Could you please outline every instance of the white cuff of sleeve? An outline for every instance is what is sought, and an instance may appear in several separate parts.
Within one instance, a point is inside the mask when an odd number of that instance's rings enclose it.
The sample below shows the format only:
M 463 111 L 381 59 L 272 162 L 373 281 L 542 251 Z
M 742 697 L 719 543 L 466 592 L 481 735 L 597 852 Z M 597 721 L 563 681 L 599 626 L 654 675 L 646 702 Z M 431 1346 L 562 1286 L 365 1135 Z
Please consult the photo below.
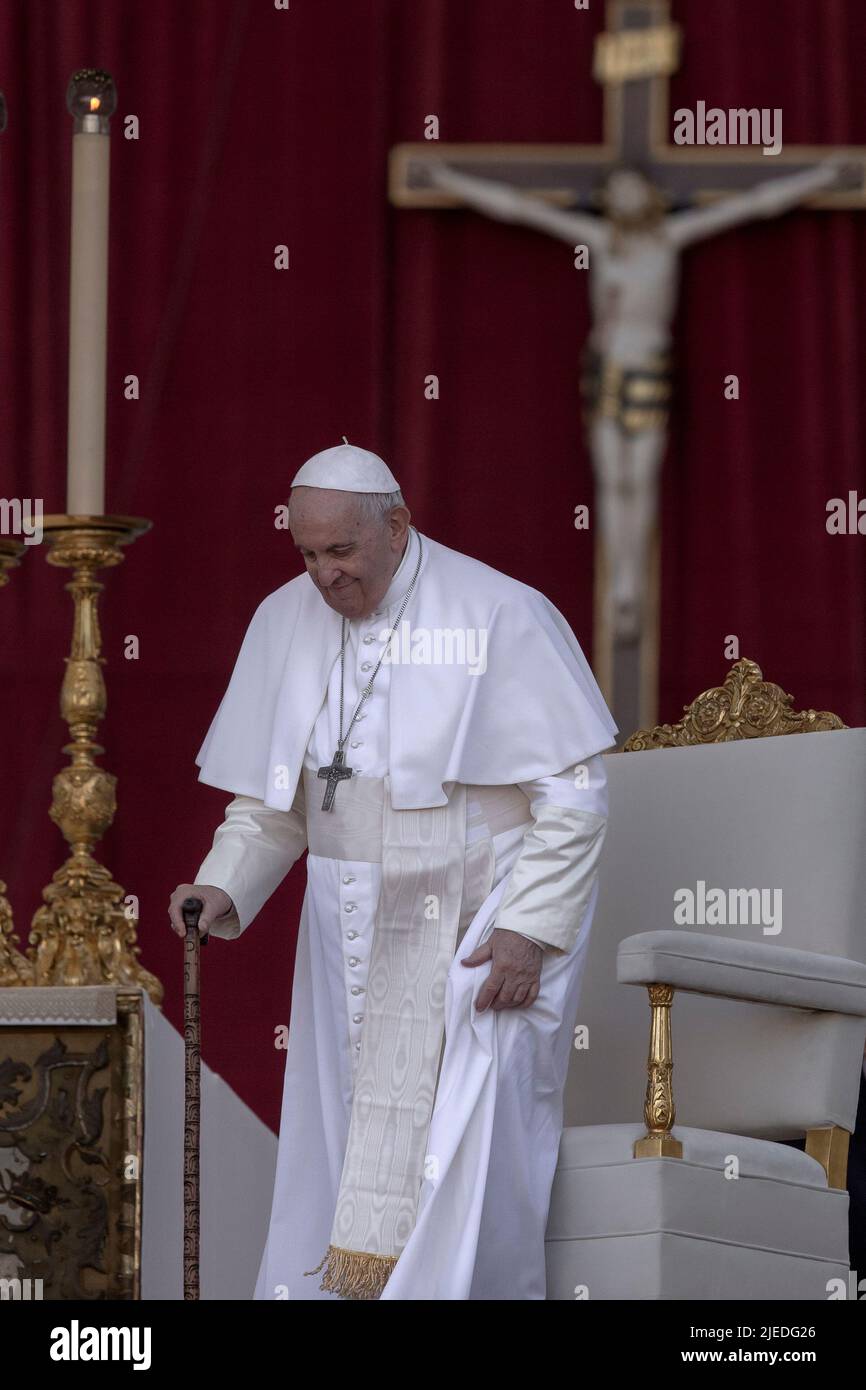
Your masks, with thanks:
M 235 909 L 212 924 L 209 934 L 227 939 L 236 939 L 252 921 L 306 848 L 306 825 L 302 807 L 297 800 L 289 812 L 267 807 L 257 798 L 238 796 L 226 808 L 225 819 L 215 832 L 213 847 L 198 870 L 195 881 L 221 888 L 232 900 Z

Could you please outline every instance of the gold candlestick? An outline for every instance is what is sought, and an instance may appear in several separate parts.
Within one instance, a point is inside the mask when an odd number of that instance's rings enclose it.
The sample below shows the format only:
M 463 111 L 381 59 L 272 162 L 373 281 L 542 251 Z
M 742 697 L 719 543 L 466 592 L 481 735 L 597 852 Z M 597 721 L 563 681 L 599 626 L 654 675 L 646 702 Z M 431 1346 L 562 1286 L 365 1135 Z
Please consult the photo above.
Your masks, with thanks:
M 8 582 L 10 570 L 18 565 L 20 556 L 26 551 L 27 547 L 24 542 L 20 542 L 7 537 L 0 537 L 0 588 L 4 587 Z
M 72 738 L 63 751 L 70 756 L 70 764 L 55 776 L 50 814 L 68 842 L 72 853 L 43 892 L 45 903 L 34 915 L 28 954 L 34 965 L 34 984 L 72 986 L 108 983 L 142 985 L 156 1005 L 162 1001 L 162 984 L 137 961 L 140 950 L 136 943 L 137 918 L 126 915 L 124 891 L 92 856 L 92 850 L 114 819 L 116 778 L 95 762 L 104 750 L 94 739 L 107 708 L 97 604 L 103 585 L 95 579 L 96 572 L 122 563 L 122 549 L 151 527 L 149 521 L 124 516 L 45 516 L 43 526 L 50 565 L 72 569 L 73 578 L 66 586 L 74 601 L 73 637 L 61 691 L 61 712 Z
M 0 879 L 0 987 L 8 987 L 33 983 L 33 965 L 17 948 L 18 938 L 14 931 L 13 915 L 11 905 L 6 897 L 6 884 Z M 20 557 L 28 547 L 22 542 L 6 537 L 0 537 L 0 589 L 8 583 L 10 570 L 19 564 Z

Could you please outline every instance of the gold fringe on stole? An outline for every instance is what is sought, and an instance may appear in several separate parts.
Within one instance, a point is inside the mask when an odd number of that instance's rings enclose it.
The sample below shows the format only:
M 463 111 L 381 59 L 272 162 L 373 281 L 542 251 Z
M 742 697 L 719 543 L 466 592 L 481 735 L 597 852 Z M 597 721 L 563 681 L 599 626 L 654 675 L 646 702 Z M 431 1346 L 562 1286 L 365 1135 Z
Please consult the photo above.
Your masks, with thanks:
M 338 1294 L 342 1298 L 360 1300 L 375 1300 L 379 1298 L 397 1262 L 397 1256 L 384 1256 L 361 1251 L 354 1251 L 330 1245 L 318 1267 L 311 1271 L 306 1271 L 305 1275 L 315 1275 L 326 1265 L 320 1289 Z

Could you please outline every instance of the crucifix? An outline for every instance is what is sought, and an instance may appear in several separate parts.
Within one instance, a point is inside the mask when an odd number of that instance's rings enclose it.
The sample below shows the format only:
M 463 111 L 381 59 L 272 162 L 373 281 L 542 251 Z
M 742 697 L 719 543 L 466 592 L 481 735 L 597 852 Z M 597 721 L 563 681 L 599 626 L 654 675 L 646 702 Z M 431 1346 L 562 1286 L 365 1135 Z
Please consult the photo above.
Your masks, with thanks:
M 350 778 L 353 774 L 353 769 L 345 764 L 345 751 L 339 750 L 335 753 L 331 764 L 319 768 L 317 775 L 319 779 L 328 779 L 322 805 L 322 809 L 326 811 L 332 811 L 336 790 L 340 781 Z
M 532 227 L 567 243 L 573 249 L 567 265 L 588 268 L 593 325 L 584 355 L 582 381 L 586 432 L 596 485 L 594 540 L 594 670 L 624 739 L 630 730 L 657 723 L 660 550 L 658 528 L 658 490 L 672 390 L 671 325 L 676 305 L 681 251 L 687 246 L 752 219 L 775 216 L 797 206 L 866 207 L 862 148 L 786 147 L 768 162 L 760 146 L 672 146 L 668 140 L 668 77 L 678 68 L 682 34 L 670 21 L 669 0 L 607 0 L 608 29 L 596 38 L 593 73 L 604 89 L 605 138 L 603 145 L 455 145 L 436 141 L 396 146 L 390 160 L 390 198 L 399 207 L 470 207 L 495 219 Z

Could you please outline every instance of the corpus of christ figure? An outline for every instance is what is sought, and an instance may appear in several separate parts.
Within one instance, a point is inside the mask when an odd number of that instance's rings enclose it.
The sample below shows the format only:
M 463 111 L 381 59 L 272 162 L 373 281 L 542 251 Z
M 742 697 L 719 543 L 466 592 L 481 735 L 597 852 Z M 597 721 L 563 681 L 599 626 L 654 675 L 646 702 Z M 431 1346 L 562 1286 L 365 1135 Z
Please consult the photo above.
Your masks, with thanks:
M 658 502 L 658 479 L 666 442 L 668 412 L 672 391 L 671 325 L 676 306 L 681 250 L 692 244 L 755 219 L 778 216 L 821 191 L 862 179 L 862 167 L 833 157 L 806 170 L 761 181 L 749 190 L 704 207 L 666 212 L 664 196 L 639 168 L 621 164 L 608 171 L 600 191 L 601 215 L 558 207 L 501 182 L 460 172 L 441 162 L 428 162 L 424 170 L 431 183 L 469 207 L 497 220 L 529 226 L 567 242 L 577 253 L 583 248 L 589 275 L 592 326 L 584 356 L 583 392 L 587 433 L 597 490 L 599 523 L 611 571 L 608 591 L 613 637 L 619 641 L 636 641 L 640 634 L 642 593 Z

